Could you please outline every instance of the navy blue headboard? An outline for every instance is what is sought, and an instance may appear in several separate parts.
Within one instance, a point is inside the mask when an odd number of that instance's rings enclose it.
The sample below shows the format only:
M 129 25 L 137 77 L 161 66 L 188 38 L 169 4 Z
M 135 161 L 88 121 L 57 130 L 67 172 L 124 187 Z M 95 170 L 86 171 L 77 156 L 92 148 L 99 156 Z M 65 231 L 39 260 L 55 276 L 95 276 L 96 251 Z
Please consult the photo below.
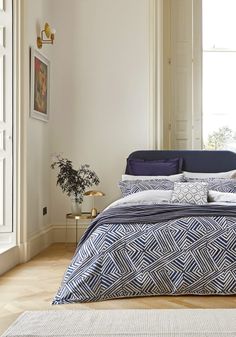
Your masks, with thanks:
M 128 158 L 136 159 L 153 160 L 173 158 L 179 157 L 183 158 L 183 171 L 196 172 L 215 172 L 213 173 L 229 171 L 235 169 L 236 169 L 236 153 L 228 151 L 215 151 L 181 150 L 175 150 L 171 151 L 163 150 L 147 150 L 143 151 L 136 151 L 130 154 Z M 129 174 L 127 167 L 126 168 L 126 174 Z

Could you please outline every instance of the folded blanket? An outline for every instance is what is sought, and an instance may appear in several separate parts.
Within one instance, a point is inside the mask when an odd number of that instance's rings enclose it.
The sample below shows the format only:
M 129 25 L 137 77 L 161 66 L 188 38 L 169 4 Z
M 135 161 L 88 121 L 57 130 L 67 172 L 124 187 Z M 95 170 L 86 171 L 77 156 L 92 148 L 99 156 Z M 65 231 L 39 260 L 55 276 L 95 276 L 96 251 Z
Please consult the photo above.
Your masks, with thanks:
M 145 223 L 152 224 L 164 221 L 172 220 L 185 217 L 192 217 L 196 216 L 201 217 L 208 217 L 219 216 L 236 217 L 236 205 L 187 205 L 165 204 L 161 204 L 159 205 L 140 205 L 117 207 L 110 208 L 101 213 L 92 223 L 81 239 L 80 243 L 78 247 L 87 239 L 96 228 L 103 224 L 118 224 Z

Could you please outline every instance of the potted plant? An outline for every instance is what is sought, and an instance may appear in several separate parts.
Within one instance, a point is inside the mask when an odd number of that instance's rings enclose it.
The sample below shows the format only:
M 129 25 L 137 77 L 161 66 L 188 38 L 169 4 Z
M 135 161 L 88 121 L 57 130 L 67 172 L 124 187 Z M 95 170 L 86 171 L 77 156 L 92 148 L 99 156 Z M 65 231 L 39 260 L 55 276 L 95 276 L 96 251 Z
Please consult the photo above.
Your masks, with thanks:
M 74 169 L 73 166 L 72 161 L 67 159 L 60 156 L 57 156 L 55 161 L 51 165 L 52 169 L 58 168 L 57 181 L 57 185 L 59 185 L 64 193 L 65 193 L 70 197 L 72 202 L 71 206 L 72 214 L 77 215 L 81 214 L 81 205 L 86 188 L 99 184 L 99 179 L 95 172 L 89 169 L 89 165 L 87 164 L 81 165 L 80 169 Z

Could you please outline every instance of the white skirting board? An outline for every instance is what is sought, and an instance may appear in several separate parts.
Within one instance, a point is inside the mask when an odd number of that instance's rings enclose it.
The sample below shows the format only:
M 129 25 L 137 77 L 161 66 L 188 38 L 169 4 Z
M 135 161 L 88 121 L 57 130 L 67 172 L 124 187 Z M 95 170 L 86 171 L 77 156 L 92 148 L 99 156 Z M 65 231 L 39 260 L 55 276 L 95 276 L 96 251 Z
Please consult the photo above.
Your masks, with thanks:
M 31 258 L 35 256 L 48 247 L 53 243 L 53 227 L 54 226 L 50 225 L 43 229 L 38 232 L 38 233 L 31 235 L 26 245 L 27 256 L 25 258 L 26 261 L 30 260 Z
M 52 226 L 53 238 L 53 242 L 56 243 L 63 242 L 74 243 L 76 240 L 76 226 L 74 225 L 69 224 L 66 230 L 66 225 L 54 225 Z M 85 231 L 88 227 L 87 225 L 78 225 L 77 230 L 77 240 L 79 241 Z
M 4 252 L 0 253 L 0 275 L 11 269 L 17 265 L 21 263 L 25 263 L 45 249 L 53 243 L 53 226 L 48 226 L 48 227 L 31 236 L 26 243 L 16 246 L 12 247 L 8 249 Z
M 28 241 L 24 244 L 10 248 L 3 253 L 0 253 L 0 275 L 11 269 L 20 263 L 23 263 L 28 261 L 54 243 L 62 243 L 66 242 L 71 243 L 76 243 L 76 228 L 75 224 L 68 224 L 66 236 L 66 225 L 50 225 L 36 233 L 32 234 L 28 239 Z M 86 225 L 78 225 L 77 230 L 77 240 L 79 241 L 84 232 L 88 226 Z
M 46 228 L 35 234 L 30 237 L 26 245 L 27 255 L 26 261 L 30 260 L 33 257 L 54 243 L 62 243 L 66 242 L 71 243 L 76 243 L 76 228 L 75 224 L 68 224 L 67 228 L 66 230 L 66 225 L 50 225 Z M 78 225 L 77 230 L 77 240 L 78 242 L 87 228 L 87 225 Z M 67 235 L 66 233 L 67 230 Z

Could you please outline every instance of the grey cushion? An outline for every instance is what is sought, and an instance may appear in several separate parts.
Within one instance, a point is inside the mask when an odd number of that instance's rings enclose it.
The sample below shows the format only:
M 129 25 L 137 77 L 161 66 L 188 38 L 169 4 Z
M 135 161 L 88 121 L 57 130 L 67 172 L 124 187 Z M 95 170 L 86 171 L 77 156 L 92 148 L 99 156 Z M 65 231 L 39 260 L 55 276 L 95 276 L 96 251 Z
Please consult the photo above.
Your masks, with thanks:
M 185 181 L 190 182 L 203 182 L 208 183 L 208 186 L 209 190 L 228 193 L 236 193 L 236 179 L 229 179 L 221 178 L 223 179 L 217 178 L 198 179 L 194 178 L 185 178 Z
M 208 184 L 204 182 L 191 182 L 181 183 L 178 182 L 174 183 L 174 189 L 172 195 L 171 202 L 173 203 L 194 204 L 202 205 L 207 203 L 208 189 Z
M 123 197 L 124 197 L 131 194 L 146 190 L 173 190 L 174 186 L 174 182 L 164 179 L 160 179 L 156 180 L 130 180 L 120 181 L 119 184 Z

